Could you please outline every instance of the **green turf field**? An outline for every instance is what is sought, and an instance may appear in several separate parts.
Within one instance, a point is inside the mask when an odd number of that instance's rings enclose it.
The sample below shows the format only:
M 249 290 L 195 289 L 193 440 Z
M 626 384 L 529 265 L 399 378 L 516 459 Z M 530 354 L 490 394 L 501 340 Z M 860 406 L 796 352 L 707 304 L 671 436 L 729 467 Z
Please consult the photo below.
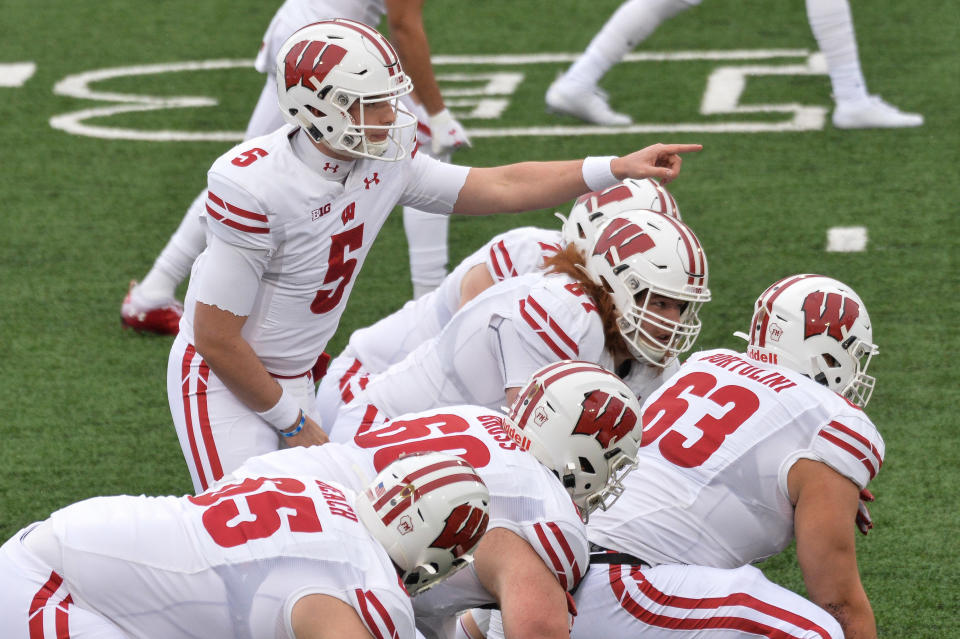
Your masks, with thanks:
M 625 153 L 658 141 L 701 142 L 705 151 L 686 160 L 681 178 L 670 187 L 709 255 L 714 300 L 705 308 L 700 347 L 737 347 L 732 331 L 746 329 L 754 299 L 769 283 L 794 272 L 819 272 L 840 278 L 858 290 L 870 310 L 881 354 L 871 365 L 879 383 L 868 410 L 887 441 L 886 462 L 873 488 L 875 530 L 858 544 L 862 575 L 883 637 L 957 637 L 960 559 L 960 438 L 957 418 L 960 293 L 958 223 L 960 140 L 960 4 L 852 0 L 863 67 L 871 89 L 902 109 L 922 112 L 928 121 L 922 129 L 839 131 L 829 126 L 830 88 L 826 75 L 801 72 L 815 48 L 801 1 L 714 0 L 665 24 L 635 53 L 692 55 L 643 56 L 618 66 L 604 79 L 615 109 L 627 111 L 642 125 L 638 132 L 600 135 L 574 134 L 580 122 L 544 113 L 543 92 L 570 57 L 520 58 L 531 53 L 579 53 L 617 4 L 617 0 L 430 2 L 425 13 L 437 70 L 447 91 L 484 86 L 493 75 L 512 86 L 495 96 L 506 107 L 493 119 L 469 118 L 473 105 L 456 107 L 475 140 L 455 161 L 476 165 Z M 143 276 L 204 181 L 208 164 L 233 144 L 227 140 L 159 141 L 93 137 L 50 126 L 53 117 L 119 104 L 106 99 L 82 99 L 62 80 L 103 69 L 217 60 L 251 61 L 277 3 L 169 0 L 163 2 L 1 0 L 0 10 L 0 190 L 0 540 L 58 507 L 85 497 L 112 493 L 183 494 L 191 489 L 166 406 L 165 371 L 170 339 L 144 337 L 120 330 L 119 308 L 129 280 Z M 130 112 L 82 120 L 85 126 L 146 132 L 241 132 L 261 88 L 261 77 L 244 63 L 223 70 L 153 71 L 92 81 L 89 90 L 166 99 L 182 96 L 213 97 L 219 106 Z M 350 331 L 398 308 L 410 293 L 402 223 L 398 214 L 387 223 L 359 279 L 331 352 L 340 351 Z M 790 105 L 813 118 L 826 113 L 827 125 L 788 128 L 794 111 L 700 113 L 708 80 L 721 67 L 763 66 L 768 70 L 748 77 L 738 105 Z M 555 225 L 549 210 L 510 217 L 453 220 L 450 258 L 458 260 L 499 230 L 524 224 Z M 826 252 L 829 227 L 866 226 L 869 240 L 864 252 Z M 802 593 L 802 582 L 789 551 L 764 566 L 770 577 Z M 36 64 L 22 83 L 8 78 L 15 63 Z M 544 126 L 542 135 L 513 135 Z M 744 50 L 754 58 L 727 59 Z

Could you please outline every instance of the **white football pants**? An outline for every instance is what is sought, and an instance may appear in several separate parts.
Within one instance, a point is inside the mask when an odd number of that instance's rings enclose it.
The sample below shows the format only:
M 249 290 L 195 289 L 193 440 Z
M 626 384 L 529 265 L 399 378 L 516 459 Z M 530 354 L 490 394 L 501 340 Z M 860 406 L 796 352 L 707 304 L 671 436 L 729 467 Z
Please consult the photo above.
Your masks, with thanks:
M 276 430 L 235 396 L 222 382 L 185 338 L 178 336 L 174 341 L 168 360 L 167 385 L 169 406 L 179 441 L 196 493 L 202 492 L 211 484 L 234 470 L 251 457 L 280 449 L 283 445 L 283 439 Z M 301 409 L 314 420 L 318 419 L 313 410 L 314 394 L 312 374 L 308 373 L 292 379 L 276 378 L 277 382 L 297 399 Z

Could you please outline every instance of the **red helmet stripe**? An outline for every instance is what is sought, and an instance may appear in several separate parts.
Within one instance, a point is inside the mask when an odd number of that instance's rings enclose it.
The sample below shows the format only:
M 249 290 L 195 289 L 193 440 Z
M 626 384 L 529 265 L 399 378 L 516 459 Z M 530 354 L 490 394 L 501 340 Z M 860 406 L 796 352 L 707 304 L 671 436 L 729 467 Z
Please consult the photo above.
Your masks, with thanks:
M 773 303 L 787 288 L 800 281 L 808 277 L 806 273 L 788 278 L 784 278 L 767 289 L 764 296 L 778 284 L 783 283 L 780 287 L 773 291 L 765 301 L 761 296 L 761 305 L 766 311 L 758 331 L 756 345 L 759 347 L 765 347 L 765 340 Z
M 662 216 L 669 221 L 675 228 L 684 242 L 688 258 L 688 265 L 690 276 L 688 276 L 688 284 L 702 287 L 704 283 L 705 268 L 703 262 L 703 252 L 701 244 L 695 234 L 684 224 L 678 220 L 668 215 Z M 692 276 L 696 273 L 700 273 L 698 277 Z
M 530 382 L 538 384 L 538 390 L 531 399 L 520 419 L 515 421 L 516 427 L 523 429 L 534 408 L 542 396 L 546 388 L 558 380 L 570 375 L 581 372 L 601 372 L 610 375 L 619 380 L 616 375 L 596 365 L 585 362 L 572 362 L 568 361 L 558 363 L 541 370 L 537 377 L 539 381 Z M 562 370 L 557 371 L 558 367 Z
M 385 515 L 382 518 L 384 525 L 388 525 L 400 515 L 413 503 L 418 501 L 431 492 L 441 487 L 456 483 L 465 482 L 470 482 L 484 485 L 481 479 L 473 472 L 465 472 L 441 477 L 427 483 L 415 490 L 413 494 L 404 499 Z
M 362 23 L 350 20 L 340 19 L 337 23 L 353 30 L 367 37 L 375 47 L 382 57 L 390 75 L 394 75 L 397 69 L 398 55 L 390 43 L 376 30 Z
M 403 479 L 399 480 L 397 484 L 383 495 L 374 505 L 374 509 L 378 510 L 384 506 L 391 498 L 401 491 L 408 485 L 427 474 L 446 468 L 465 466 L 460 459 L 455 460 L 447 460 L 426 466 L 405 476 Z

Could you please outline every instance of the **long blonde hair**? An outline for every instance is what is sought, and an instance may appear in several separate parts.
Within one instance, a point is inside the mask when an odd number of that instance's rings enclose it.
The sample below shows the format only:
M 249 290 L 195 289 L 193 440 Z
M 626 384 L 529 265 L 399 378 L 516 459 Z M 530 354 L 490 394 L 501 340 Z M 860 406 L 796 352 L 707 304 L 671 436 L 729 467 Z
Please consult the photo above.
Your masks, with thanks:
M 605 346 L 610 353 L 614 355 L 621 354 L 630 355 L 617 325 L 618 312 L 613 301 L 612 293 L 603 286 L 593 281 L 588 275 L 585 269 L 585 256 L 572 244 L 568 244 L 562 250 L 551 256 L 544 259 L 544 267 L 547 273 L 558 273 L 567 275 L 579 283 L 583 291 L 590 299 L 596 307 L 602 322 Z

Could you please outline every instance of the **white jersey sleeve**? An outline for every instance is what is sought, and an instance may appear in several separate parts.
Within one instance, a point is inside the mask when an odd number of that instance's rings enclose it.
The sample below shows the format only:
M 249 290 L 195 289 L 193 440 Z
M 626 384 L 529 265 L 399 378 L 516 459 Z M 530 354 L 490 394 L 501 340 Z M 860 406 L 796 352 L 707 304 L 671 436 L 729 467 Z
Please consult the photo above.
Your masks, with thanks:
M 883 462 L 885 446 L 876 429 L 862 413 L 855 413 L 851 410 L 849 414 L 836 416 L 818 430 L 813 438 L 809 450 L 798 453 L 797 458 L 808 458 L 823 462 L 840 474 L 846 477 L 862 490 L 875 477 Z M 785 487 L 786 472 L 781 474 L 780 480 Z
M 544 259 L 559 252 L 561 239 L 560 231 L 531 227 L 520 227 L 501 234 L 493 238 L 484 248 L 485 253 L 484 262 L 491 277 L 496 282 L 543 268 Z
M 591 300 L 583 293 L 578 284 L 566 277 L 547 276 L 531 289 L 525 297 L 519 299 L 510 318 L 523 346 L 523 353 L 527 362 L 526 366 L 512 365 L 505 361 L 505 368 L 510 377 L 505 380 L 507 388 L 522 386 L 533 372 L 542 366 L 561 359 L 571 359 L 598 362 L 604 350 L 604 338 L 601 319 Z M 506 352 L 504 358 L 517 358 L 521 354 Z
M 413 158 L 409 165 L 408 183 L 401 196 L 399 204 L 412 207 L 418 210 L 434 213 L 447 214 L 451 213 L 469 172 L 469 167 L 450 164 L 432 158 L 414 148 Z
M 242 187 L 218 172 L 215 166 L 208 175 L 207 199 L 205 205 L 205 214 L 208 232 L 230 244 L 245 248 L 267 250 L 275 248 L 277 242 L 276 233 L 271 232 L 271 222 L 266 206 Z M 222 157 L 218 163 L 223 161 Z

